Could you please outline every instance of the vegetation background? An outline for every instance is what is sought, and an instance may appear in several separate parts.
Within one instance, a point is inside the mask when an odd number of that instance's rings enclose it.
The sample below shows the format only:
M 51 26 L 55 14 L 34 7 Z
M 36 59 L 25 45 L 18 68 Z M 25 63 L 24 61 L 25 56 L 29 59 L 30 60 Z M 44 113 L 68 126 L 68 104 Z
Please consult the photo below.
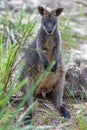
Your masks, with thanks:
M 85 64 L 87 65 L 87 0 L 73 0 L 69 1 L 61 0 L 63 1 L 53 0 L 48 1 L 44 0 L 41 1 L 37 0 L 1 0 L 0 3 L 0 130 L 71 130 L 87 130 L 87 85 L 82 86 L 83 90 L 79 97 L 74 95 L 74 91 L 72 89 L 72 97 L 68 94 L 71 92 L 67 92 L 67 97 L 66 95 L 65 101 L 68 105 L 66 107 L 71 112 L 72 118 L 68 121 L 59 116 L 59 114 L 53 104 L 48 100 L 40 99 L 32 104 L 32 106 L 25 111 L 25 107 L 24 105 L 28 97 L 32 92 L 38 84 L 45 74 L 41 75 L 40 79 L 36 82 L 29 94 L 24 96 L 20 90 L 27 81 L 27 79 L 24 79 L 23 82 L 19 83 L 18 79 L 20 75 L 21 71 L 23 67 L 23 62 L 22 64 L 21 59 L 23 59 L 24 53 L 26 50 L 27 46 L 29 46 L 35 37 L 40 26 L 40 16 L 39 16 L 36 8 L 38 4 L 45 6 L 50 6 L 52 9 L 56 6 L 63 6 L 64 10 L 63 14 L 59 18 L 58 23 L 59 21 L 59 28 L 61 33 L 62 39 L 62 45 L 63 49 L 62 53 L 65 64 L 71 64 L 77 57 L 77 60 L 82 58 L 81 62 L 85 60 Z M 35 109 L 35 114 L 34 112 L 32 123 L 27 126 L 24 126 L 22 120 L 26 114 L 30 112 L 31 108 Z M 87 71 L 86 73 L 86 82 L 87 83 Z M 87 70 L 87 66 L 84 68 Z

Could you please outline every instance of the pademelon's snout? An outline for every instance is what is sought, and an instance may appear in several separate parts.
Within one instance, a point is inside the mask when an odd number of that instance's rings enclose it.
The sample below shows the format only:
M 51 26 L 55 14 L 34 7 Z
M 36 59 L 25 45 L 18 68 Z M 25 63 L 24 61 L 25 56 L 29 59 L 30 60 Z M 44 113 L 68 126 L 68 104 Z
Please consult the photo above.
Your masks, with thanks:
M 47 31 L 50 35 L 51 34 L 53 30 L 52 29 L 48 29 Z
M 53 30 L 53 26 L 52 23 L 48 23 L 47 26 L 47 31 L 50 35 L 51 34 Z

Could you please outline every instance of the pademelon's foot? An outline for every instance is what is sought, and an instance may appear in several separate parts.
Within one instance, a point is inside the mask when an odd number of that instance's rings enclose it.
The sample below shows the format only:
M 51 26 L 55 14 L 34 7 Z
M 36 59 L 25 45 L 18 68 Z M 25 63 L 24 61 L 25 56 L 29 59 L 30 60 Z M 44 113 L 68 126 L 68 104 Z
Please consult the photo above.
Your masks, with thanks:
M 69 112 L 63 107 L 60 107 L 59 112 L 60 110 L 61 116 L 63 116 L 65 118 L 69 119 L 71 116 Z
M 29 125 L 31 123 L 32 119 L 32 113 L 28 114 L 30 115 L 25 116 L 23 120 L 24 124 L 25 125 Z

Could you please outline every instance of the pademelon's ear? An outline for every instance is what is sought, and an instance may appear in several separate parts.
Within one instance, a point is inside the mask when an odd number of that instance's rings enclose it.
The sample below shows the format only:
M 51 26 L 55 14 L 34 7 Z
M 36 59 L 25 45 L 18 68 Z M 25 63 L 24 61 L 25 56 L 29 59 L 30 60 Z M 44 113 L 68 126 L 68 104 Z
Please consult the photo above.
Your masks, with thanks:
M 41 6 L 39 6 L 37 7 L 40 14 L 40 15 L 44 15 L 44 8 Z
M 56 16 L 58 16 L 62 13 L 63 9 L 64 8 L 58 8 L 52 11 L 55 15 Z

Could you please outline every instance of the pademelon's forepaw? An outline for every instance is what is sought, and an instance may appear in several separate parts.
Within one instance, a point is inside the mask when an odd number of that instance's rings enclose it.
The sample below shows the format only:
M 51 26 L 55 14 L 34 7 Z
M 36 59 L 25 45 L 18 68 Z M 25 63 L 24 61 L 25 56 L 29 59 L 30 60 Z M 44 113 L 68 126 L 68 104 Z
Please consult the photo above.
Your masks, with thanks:
M 46 61 L 44 64 L 44 69 L 47 69 L 49 65 L 48 61 L 47 63 Z
M 54 64 L 53 69 L 52 67 L 51 71 L 54 72 L 57 70 L 57 64 Z
M 62 117 L 63 115 L 63 117 L 68 119 L 72 117 L 71 116 L 69 112 L 63 107 L 60 107 L 60 112 Z

